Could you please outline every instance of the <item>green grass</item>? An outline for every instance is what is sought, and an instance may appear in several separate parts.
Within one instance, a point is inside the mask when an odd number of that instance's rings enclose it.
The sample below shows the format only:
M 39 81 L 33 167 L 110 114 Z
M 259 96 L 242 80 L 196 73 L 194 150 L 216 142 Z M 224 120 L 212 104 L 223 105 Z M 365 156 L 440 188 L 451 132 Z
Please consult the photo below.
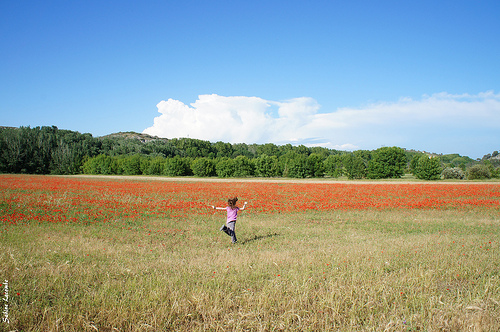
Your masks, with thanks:
M 31 224 L 3 227 L 0 237 L 0 279 L 8 281 L 9 290 L 8 315 L 11 324 L 0 323 L 2 330 L 37 331 L 229 331 L 316 331 L 325 330 L 350 331 L 500 331 L 500 220 L 496 210 L 470 211 L 364 211 L 263 215 L 242 213 L 237 224 L 238 244 L 232 245 L 228 236 L 218 230 L 224 220 L 223 214 L 180 220 L 158 220 L 85 225 Z

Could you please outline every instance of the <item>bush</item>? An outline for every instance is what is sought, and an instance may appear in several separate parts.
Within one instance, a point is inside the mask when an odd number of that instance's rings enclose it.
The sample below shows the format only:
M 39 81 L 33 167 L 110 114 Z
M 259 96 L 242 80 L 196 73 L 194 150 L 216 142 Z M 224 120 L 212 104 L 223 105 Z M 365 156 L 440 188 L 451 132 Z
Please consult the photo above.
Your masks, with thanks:
M 115 158 L 102 154 L 95 157 L 89 158 L 84 164 L 82 168 L 84 174 L 101 174 L 105 175 L 118 174 L 119 172 L 119 168 L 118 163 Z
M 174 156 L 173 158 L 167 158 L 164 165 L 163 174 L 167 176 L 181 176 L 190 175 L 191 171 L 189 164 L 189 160 L 178 156 Z M 203 170 L 204 167 L 208 167 L 205 165 L 203 165 L 204 161 L 202 161 L 200 165 L 196 165 L 201 168 L 199 171 L 204 174 L 207 170 Z M 199 175 L 202 176 L 208 176 L 206 175 Z
M 299 154 L 295 152 L 289 152 L 280 158 L 280 162 L 282 166 L 283 170 L 283 176 L 293 178 L 305 178 L 308 176 L 307 163 L 307 156 L 303 154 Z
M 483 165 L 474 165 L 468 169 L 467 176 L 468 180 L 486 179 L 490 179 L 491 177 L 491 173 L 487 166 Z
M 254 173 L 254 165 L 252 161 L 248 157 L 244 156 L 238 156 L 233 160 L 234 164 L 234 172 L 233 176 L 236 177 L 245 177 L 252 176 Z
M 155 157 L 154 159 L 150 159 L 147 165 L 147 166 L 143 172 L 146 175 L 161 175 L 163 172 L 165 162 L 165 158 L 163 157 Z M 149 160 L 148 159 L 144 158 L 146 160 Z
M 202 157 L 194 160 L 191 164 L 191 168 L 194 175 L 200 177 L 206 177 L 214 175 L 215 171 L 215 169 L 214 164 L 212 160 L 204 157 Z
M 497 164 L 498 162 L 497 160 L 491 159 L 492 160 L 487 160 L 483 161 L 483 165 L 485 165 L 488 169 L 489 170 L 491 175 L 490 177 L 493 178 L 499 178 L 500 176 L 500 167 L 495 167 L 494 163 Z M 493 160 L 493 162 L 491 161 Z
M 460 167 L 452 167 L 454 168 L 446 167 L 448 168 L 444 169 L 441 175 L 442 175 L 443 179 L 460 179 L 460 180 L 465 178 L 465 174 Z
M 138 175 L 142 174 L 141 167 L 141 159 L 140 155 L 136 154 L 134 155 L 133 155 L 122 157 L 118 159 L 120 165 L 123 170 L 123 174 L 128 175 Z
M 223 178 L 230 177 L 234 176 L 235 172 L 235 164 L 234 160 L 227 157 L 224 157 L 219 159 L 219 160 L 216 164 L 216 172 L 217 176 Z
M 270 156 L 263 154 L 254 160 L 255 168 L 255 172 L 257 176 L 266 177 L 274 177 L 280 175 L 280 170 L 278 158 L 275 156 Z

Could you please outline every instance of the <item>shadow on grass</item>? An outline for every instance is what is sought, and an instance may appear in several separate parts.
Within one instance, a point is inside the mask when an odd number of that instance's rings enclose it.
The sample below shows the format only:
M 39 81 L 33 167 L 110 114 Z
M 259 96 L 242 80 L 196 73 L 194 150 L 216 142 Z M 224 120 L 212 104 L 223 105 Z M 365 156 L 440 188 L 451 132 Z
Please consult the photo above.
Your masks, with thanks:
M 272 233 L 274 234 L 260 235 L 256 235 L 252 238 L 246 239 L 240 242 L 242 244 L 246 244 L 254 242 L 260 240 L 274 237 L 279 236 L 281 235 L 277 233 Z

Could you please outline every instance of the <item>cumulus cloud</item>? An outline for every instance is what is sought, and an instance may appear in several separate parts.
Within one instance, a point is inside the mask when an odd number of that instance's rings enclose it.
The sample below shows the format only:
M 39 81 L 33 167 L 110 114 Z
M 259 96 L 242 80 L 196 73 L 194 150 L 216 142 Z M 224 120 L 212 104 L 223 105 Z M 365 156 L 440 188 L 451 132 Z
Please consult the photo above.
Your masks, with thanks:
M 161 137 L 188 137 L 213 141 L 221 141 L 235 143 L 242 143 L 293 142 L 308 138 L 309 133 L 301 131 L 305 123 L 310 123 L 320 107 L 313 98 L 297 98 L 282 102 L 270 101 L 255 97 L 248 97 L 242 96 L 226 97 L 213 94 L 211 95 L 200 95 L 198 99 L 189 106 L 177 100 L 169 99 L 157 104 L 158 112 L 162 114 L 155 118 L 153 126 L 145 129 L 144 133 Z
M 456 146 L 456 151 L 468 144 L 470 152 L 474 148 L 471 144 L 481 144 L 478 135 L 487 140 L 499 141 L 500 117 L 500 94 L 489 91 L 473 95 L 467 94 L 457 95 L 442 93 L 424 96 L 420 99 L 402 98 L 395 102 L 381 102 L 357 108 L 341 108 L 331 111 L 323 111 L 317 101 L 312 98 L 305 97 L 282 101 L 270 101 L 258 97 L 206 95 L 200 95 L 198 99 L 189 106 L 177 100 L 170 99 L 158 103 L 157 107 L 160 115 L 154 119 L 154 124 L 143 132 L 161 137 L 188 137 L 212 141 L 221 141 L 235 143 L 249 143 L 302 144 L 310 146 L 322 146 L 343 150 L 372 149 L 382 146 L 398 146 L 410 148 L 432 149 L 436 152 L 443 152 Z

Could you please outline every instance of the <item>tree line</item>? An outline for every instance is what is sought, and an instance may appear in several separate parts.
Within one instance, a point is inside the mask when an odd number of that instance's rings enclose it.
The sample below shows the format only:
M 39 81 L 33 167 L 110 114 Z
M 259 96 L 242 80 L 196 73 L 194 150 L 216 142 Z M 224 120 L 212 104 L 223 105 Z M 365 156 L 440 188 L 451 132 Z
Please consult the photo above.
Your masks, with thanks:
M 61 130 L 54 126 L 38 127 L 0 128 L 0 173 L 56 174 L 106 174 L 217 177 L 287 177 L 294 178 L 345 177 L 349 179 L 375 179 L 398 178 L 410 172 L 420 179 L 433 180 L 442 179 L 479 179 L 499 177 L 500 164 L 498 159 L 484 158 L 480 162 L 457 154 L 436 156 L 414 151 L 410 151 L 397 147 L 382 147 L 373 151 L 361 150 L 350 152 L 318 147 L 266 144 L 233 144 L 222 142 L 212 142 L 188 138 L 163 139 L 135 133 L 123 133 L 99 137 L 68 130 Z M 498 156 L 496 150 L 493 155 Z

